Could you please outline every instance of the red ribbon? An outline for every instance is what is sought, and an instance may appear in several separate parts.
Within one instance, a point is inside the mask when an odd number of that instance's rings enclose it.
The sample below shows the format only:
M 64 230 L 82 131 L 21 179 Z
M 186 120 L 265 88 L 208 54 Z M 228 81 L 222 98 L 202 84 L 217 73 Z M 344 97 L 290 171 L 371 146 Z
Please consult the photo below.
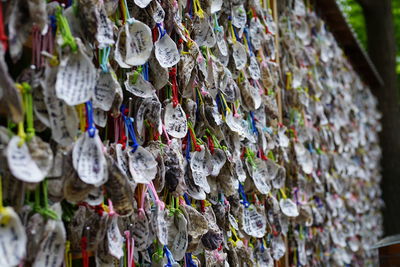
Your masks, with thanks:
M 200 152 L 201 151 L 201 147 L 197 144 L 196 137 L 192 129 L 190 127 L 189 129 L 189 133 L 191 137 L 191 140 L 193 140 L 194 147 L 196 151 Z
M 89 259 L 87 251 L 87 239 L 85 235 L 83 238 L 82 236 L 81 243 L 82 259 L 83 267 L 89 267 Z
M 7 39 L 8 41 L 8 39 L 5 33 L 4 27 L 3 10 L 3 3 L 4 2 L 0 1 L 0 41 L 1 41 L 3 45 L 4 51 L 6 51 L 8 47 Z
M 205 201 L 203 200 L 200 201 L 201 206 L 201 210 L 203 214 L 205 211 Z
M 211 154 L 214 154 L 214 151 L 215 147 L 211 137 L 209 136 L 207 136 L 209 149 L 210 149 Z
M 171 69 L 169 73 L 170 78 L 172 83 L 172 96 L 173 106 L 174 108 L 178 105 L 179 101 L 178 96 L 178 91 L 177 80 L 176 78 L 177 72 L 176 68 L 171 68 Z

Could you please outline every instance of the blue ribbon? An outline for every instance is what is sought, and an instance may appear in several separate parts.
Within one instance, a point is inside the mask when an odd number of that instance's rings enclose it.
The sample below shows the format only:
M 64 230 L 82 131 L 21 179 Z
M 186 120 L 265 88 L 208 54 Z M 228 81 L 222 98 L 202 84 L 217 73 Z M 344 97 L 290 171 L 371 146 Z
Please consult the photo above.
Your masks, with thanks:
M 50 22 L 50 26 L 53 33 L 54 34 L 56 33 L 57 25 L 57 21 L 55 15 L 50 15 L 49 18 Z
M 166 34 L 166 30 L 162 27 L 161 23 L 158 23 L 156 24 L 160 34 L 160 38 L 158 39 L 161 39 Z
M 191 202 L 188 195 L 187 196 L 187 192 L 186 194 L 185 192 L 183 196 L 187 205 L 191 205 Z
M 242 198 L 242 199 L 241 203 L 246 207 L 244 208 L 248 208 L 250 205 L 250 204 L 247 200 L 246 194 L 245 194 L 243 185 L 239 181 L 239 189 L 238 187 L 239 194 Z
M 188 141 L 187 139 L 186 152 L 186 159 L 189 163 L 190 159 L 190 156 L 191 144 L 190 131 L 188 131 L 187 135 Z
M 249 36 L 247 27 L 245 28 L 244 29 L 244 33 L 246 37 L 250 53 L 250 55 L 253 55 L 252 43 L 251 42 L 250 36 Z
M 262 254 L 263 252 L 264 254 L 265 248 L 263 244 L 263 241 L 262 238 L 260 242 L 261 244 L 260 250 Z
M 137 140 L 135 134 L 134 125 L 133 127 L 132 119 L 127 116 L 123 115 L 124 106 L 122 104 L 121 108 L 122 112 L 122 116 L 124 120 L 126 126 L 128 130 L 129 135 L 133 143 L 131 146 L 133 147 L 132 153 L 133 152 L 135 152 L 139 145 L 137 142 Z
M 218 93 L 216 97 L 216 99 L 217 107 L 221 107 L 221 110 L 226 117 L 226 107 L 224 103 L 222 102 L 224 101 L 221 101 L 220 93 Z
M 174 259 L 172 254 L 166 245 L 164 245 L 164 252 L 167 258 L 168 262 L 166 265 L 163 266 L 168 267 L 172 267 L 172 264 L 176 264 L 177 263 Z
M 254 114 L 253 111 L 250 111 L 250 115 L 252 123 L 252 127 L 253 133 L 258 135 L 258 130 L 257 130 L 254 118 Z
M 91 101 L 87 101 L 85 104 L 86 109 L 86 113 L 88 122 L 88 128 L 87 130 L 90 137 L 93 138 L 95 134 L 96 130 L 96 127 L 94 126 L 93 111 L 92 103 Z
M 149 81 L 149 67 L 147 61 L 143 66 L 143 76 L 146 81 Z
M 193 262 L 192 258 L 192 254 L 191 253 L 187 253 L 186 252 L 185 257 L 186 266 L 191 267 L 197 267 L 197 265 Z

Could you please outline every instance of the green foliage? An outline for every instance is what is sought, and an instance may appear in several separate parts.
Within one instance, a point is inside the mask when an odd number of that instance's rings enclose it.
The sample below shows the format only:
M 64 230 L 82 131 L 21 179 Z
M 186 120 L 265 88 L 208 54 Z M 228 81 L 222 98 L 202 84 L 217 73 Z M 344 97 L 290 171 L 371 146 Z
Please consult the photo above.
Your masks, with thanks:
M 362 46 L 368 51 L 367 44 L 367 36 L 364 17 L 361 6 L 358 4 L 357 0 L 338 0 L 338 1 L 348 21 L 353 28 Z M 397 72 L 400 82 L 400 48 L 399 50 L 400 44 L 400 0 L 392 0 L 393 15 L 393 19 L 395 27 L 395 36 L 397 47 L 397 55 L 396 59 L 397 63 Z
M 364 49 L 367 49 L 367 35 L 366 30 L 365 21 L 362 8 L 361 7 L 357 2 L 356 0 L 338 0 L 339 3 L 345 16 L 350 24 L 354 30 L 360 42 Z
M 400 0 L 393 0 L 392 2 L 393 14 L 393 18 L 395 27 L 396 37 L 395 35 L 397 47 L 397 58 L 396 56 L 397 68 L 398 80 L 400 81 L 400 36 Z

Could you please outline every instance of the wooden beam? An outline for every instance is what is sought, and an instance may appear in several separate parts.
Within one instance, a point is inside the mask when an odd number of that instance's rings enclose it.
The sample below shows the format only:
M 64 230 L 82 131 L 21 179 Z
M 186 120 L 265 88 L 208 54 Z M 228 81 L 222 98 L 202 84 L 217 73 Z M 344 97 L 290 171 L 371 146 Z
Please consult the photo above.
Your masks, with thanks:
M 331 31 L 338 43 L 342 48 L 345 54 L 350 61 L 354 69 L 360 76 L 364 82 L 370 86 L 372 90 L 383 87 L 384 83 L 371 60 L 365 51 L 361 46 L 353 31 L 340 9 L 336 1 L 337 0 L 315 0 L 315 5 L 316 11 L 325 21 L 330 31 Z

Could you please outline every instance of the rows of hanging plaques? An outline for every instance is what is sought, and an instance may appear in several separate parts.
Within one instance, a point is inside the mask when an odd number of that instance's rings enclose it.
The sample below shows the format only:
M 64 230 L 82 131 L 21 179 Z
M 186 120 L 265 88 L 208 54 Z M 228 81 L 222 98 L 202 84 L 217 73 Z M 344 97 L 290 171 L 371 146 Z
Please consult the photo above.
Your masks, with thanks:
M 313 6 L 300 0 L 287 1 L 278 14 L 275 0 L 75 0 L 71 1 L 9 0 L 0 2 L 0 158 L 0 266 L 85 266 L 112 267 L 155 266 L 376 266 L 377 252 L 371 247 L 382 234 L 381 201 L 378 133 L 380 126 L 376 99 L 354 70 L 322 19 L 316 13 Z

